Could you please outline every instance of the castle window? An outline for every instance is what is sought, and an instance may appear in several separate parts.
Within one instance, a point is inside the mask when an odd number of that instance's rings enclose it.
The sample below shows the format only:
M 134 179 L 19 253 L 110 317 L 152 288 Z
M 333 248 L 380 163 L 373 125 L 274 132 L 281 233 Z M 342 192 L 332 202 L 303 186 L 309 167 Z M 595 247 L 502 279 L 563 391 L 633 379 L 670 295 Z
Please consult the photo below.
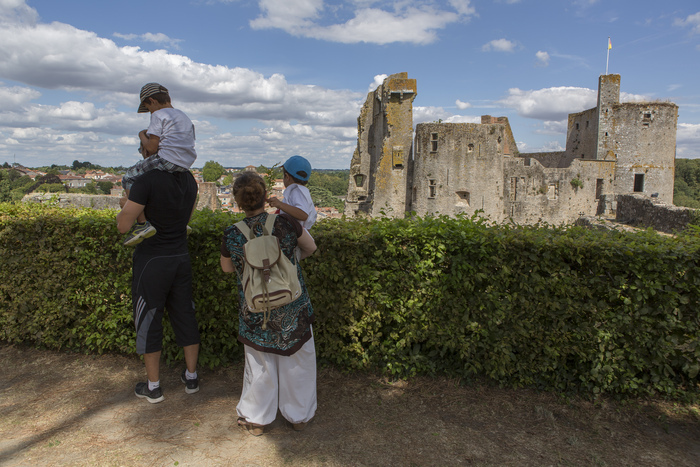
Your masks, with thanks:
M 597 179 L 596 182 L 596 192 L 595 199 L 597 200 L 601 198 L 603 190 L 603 186 L 604 180 L 602 179 Z
M 643 116 L 642 123 L 643 127 L 649 127 L 651 122 L 651 117 L 652 117 L 651 113 L 644 113 Z
M 634 192 L 643 192 L 644 190 L 644 174 L 635 174 L 634 179 Z
M 428 198 L 432 198 L 431 199 L 436 197 L 436 188 L 437 188 L 435 179 L 429 179 L 429 194 Z
M 474 145 L 473 143 L 469 143 L 467 148 L 467 152 L 471 152 L 470 153 L 474 151 Z
M 589 121 L 586 121 L 586 128 L 590 127 L 589 126 Z
M 556 200 L 558 197 L 558 184 L 554 183 L 555 184 L 549 184 L 548 187 L 547 197 L 551 200 Z
M 404 164 L 404 153 L 403 146 L 394 146 L 392 152 L 393 168 L 403 168 Z
M 438 133 L 431 133 L 431 152 L 436 152 L 438 149 Z
M 356 187 L 362 187 L 364 180 L 364 174 L 356 174 L 354 177 Z
M 580 126 L 578 122 L 577 122 L 575 126 L 576 126 L 576 130 L 579 130 Z
M 516 201 L 517 195 L 517 186 L 518 178 L 516 177 L 511 177 L 510 182 L 510 201 L 512 202 Z

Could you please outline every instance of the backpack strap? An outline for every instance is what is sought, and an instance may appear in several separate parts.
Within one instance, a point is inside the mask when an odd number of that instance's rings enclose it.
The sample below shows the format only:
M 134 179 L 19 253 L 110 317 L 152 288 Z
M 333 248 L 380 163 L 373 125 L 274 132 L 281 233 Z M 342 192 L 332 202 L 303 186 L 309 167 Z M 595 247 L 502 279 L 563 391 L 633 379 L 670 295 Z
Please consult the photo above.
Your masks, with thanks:
M 277 216 L 276 214 L 268 214 L 266 222 L 263 228 L 263 235 L 271 235 L 274 225 L 275 220 Z M 234 225 L 238 228 L 248 241 L 255 235 L 243 220 L 235 224 Z
M 246 240 L 250 240 L 251 232 L 250 228 L 248 227 L 246 223 L 242 220 L 235 224 L 234 224 L 241 232 L 244 236 L 245 236 Z
M 268 214 L 263 233 L 267 235 L 271 235 L 277 215 L 275 214 Z

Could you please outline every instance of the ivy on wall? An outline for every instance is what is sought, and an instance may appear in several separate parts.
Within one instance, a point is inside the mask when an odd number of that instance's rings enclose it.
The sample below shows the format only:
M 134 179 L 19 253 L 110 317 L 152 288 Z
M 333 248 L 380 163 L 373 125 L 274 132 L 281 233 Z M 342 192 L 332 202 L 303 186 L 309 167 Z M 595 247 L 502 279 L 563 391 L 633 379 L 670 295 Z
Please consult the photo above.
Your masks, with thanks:
M 700 329 L 698 302 L 700 295 L 700 238 L 694 229 L 677 238 L 663 237 L 650 231 L 634 234 L 573 228 L 492 226 L 477 218 L 329 219 L 318 222 L 311 231 L 320 249 L 302 263 L 317 319 L 314 330 L 319 360 L 350 370 L 377 369 L 399 377 L 421 374 L 450 374 L 468 379 L 485 377 L 503 385 L 589 394 L 693 396 L 699 395 Z M 112 211 L 0 204 L 0 341 L 97 353 L 108 352 L 133 353 L 134 332 L 131 316 L 131 250 L 122 246 Z M 204 210 L 194 214 L 190 244 L 193 266 L 195 301 L 202 338 L 201 365 L 222 366 L 239 357 L 235 279 L 219 270 L 219 244 L 223 228 L 239 220 L 235 215 Z M 183 358 L 170 330 L 166 330 L 164 356 L 171 361 Z

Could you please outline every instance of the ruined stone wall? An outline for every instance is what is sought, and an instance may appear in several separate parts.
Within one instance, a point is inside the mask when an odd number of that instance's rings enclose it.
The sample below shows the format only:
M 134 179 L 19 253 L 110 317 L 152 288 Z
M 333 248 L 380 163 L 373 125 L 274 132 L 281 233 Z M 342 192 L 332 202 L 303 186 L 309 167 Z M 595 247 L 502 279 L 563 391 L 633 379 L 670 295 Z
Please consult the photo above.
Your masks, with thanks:
M 415 211 L 418 215 L 435 214 L 451 215 L 472 214 L 479 210 L 495 222 L 510 220 L 524 224 L 543 222 L 553 224 L 570 223 L 580 216 L 610 215 L 615 208 L 617 195 L 637 190 L 648 195 L 656 193 L 659 200 L 672 204 L 675 164 L 675 145 L 677 105 L 669 103 L 620 104 L 620 75 L 604 75 L 599 78 L 598 107 L 569 115 L 566 152 L 522 154 L 518 151 L 507 117 L 482 116 L 481 124 L 425 123 L 416 126 L 415 139 L 411 141 L 412 103 L 416 89 L 415 80 L 408 79 L 406 72 L 389 76 L 367 99 L 358 119 L 358 146 L 353 157 L 345 214 L 350 216 L 360 213 L 375 216 L 384 214 L 400 216 L 406 211 Z
M 642 227 L 651 227 L 659 231 L 670 233 L 677 233 L 686 228 L 689 223 L 696 223 L 700 215 L 700 210 L 669 205 L 657 199 L 640 194 L 617 195 L 617 202 L 616 221 Z
M 115 209 L 120 210 L 119 202 L 120 196 L 102 195 L 95 195 L 68 193 L 31 193 L 22 197 L 22 202 L 31 202 L 46 203 L 57 202 L 59 207 L 85 207 L 95 209 Z
M 196 209 L 199 210 L 207 208 L 213 211 L 220 209 L 221 205 L 217 195 L 217 190 L 215 182 L 203 182 L 198 184 L 198 195 Z
M 371 139 L 373 142 L 375 111 L 374 113 L 375 93 L 371 92 L 367 97 L 358 117 L 358 144 L 355 150 L 351 161 L 348 194 L 346 198 L 345 215 L 352 217 L 357 213 L 369 214 L 371 206 L 369 198 L 370 186 L 374 187 L 374 178 L 377 173 L 373 170 L 372 157 L 369 149 Z
M 486 216 L 495 221 L 501 221 L 503 217 L 503 143 L 506 139 L 506 126 L 502 124 L 426 123 L 416 125 L 413 185 L 411 207 L 418 215 L 435 214 L 455 215 L 461 213 L 472 214 L 478 210 L 483 210 Z
M 401 217 L 407 209 L 407 192 L 410 182 L 413 136 L 412 103 L 416 93 L 416 80 L 407 78 L 407 73 L 400 73 L 389 76 L 374 92 L 369 94 L 358 120 L 358 147 L 351 163 L 351 170 L 345 214 L 349 216 L 365 213 L 375 217 L 384 214 Z M 358 186 L 358 175 L 362 175 L 362 184 L 367 186 Z
M 569 115 L 568 120 L 567 130 L 566 153 L 573 158 L 592 159 L 597 159 L 598 114 L 597 107 L 589 110 Z
M 614 163 L 610 162 L 575 159 L 568 167 L 560 168 L 545 167 L 535 159 L 519 157 L 506 161 L 504 172 L 504 193 L 506 216 L 519 224 L 533 224 L 539 222 L 544 222 L 555 225 L 572 222 L 581 215 L 596 215 L 600 209 L 599 195 L 611 185 L 614 172 Z
M 658 199 L 669 204 L 673 204 L 673 190 L 675 170 L 675 144 L 678 107 L 671 103 L 628 103 L 612 106 L 614 130 L 612 134 L 613 140 L 613 149 L 617 158 L 617 165 L 615 185 L 615 194 L 635 193 L 635 181 L 643 186 L 636 186 L 638 191 L 649 196 L 658 192 Z

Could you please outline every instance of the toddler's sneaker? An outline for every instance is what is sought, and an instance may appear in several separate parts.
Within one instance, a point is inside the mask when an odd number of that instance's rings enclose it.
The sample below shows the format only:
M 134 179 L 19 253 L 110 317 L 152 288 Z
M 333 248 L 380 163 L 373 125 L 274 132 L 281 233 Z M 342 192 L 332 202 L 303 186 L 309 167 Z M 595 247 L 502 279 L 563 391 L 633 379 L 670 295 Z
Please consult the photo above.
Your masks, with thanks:
M 164 399 L 161 388 L 160 387 L 156 388 L 152 391 L 148 389 L 148 382 L 142 382 L 136 384 L 135 391 L 135 395 L 140 398 L 145 398 L 150 403 L 158 403 L 163 401 Z
M 186 368 L 181 375 L 181 381 L 186 385 L 185 392 L 188 394 L 193 394 L 199 391 L 198 378 L 192 379 L 186 379 Z
M 155 235 L 157 231 L 151 224 L 147 221 L 143 223 L 136 223 L 132 228 L 127 234 L 127 237 L 123 244 L 126 246 L 133 246 L 141 242 L 145 239 Z

